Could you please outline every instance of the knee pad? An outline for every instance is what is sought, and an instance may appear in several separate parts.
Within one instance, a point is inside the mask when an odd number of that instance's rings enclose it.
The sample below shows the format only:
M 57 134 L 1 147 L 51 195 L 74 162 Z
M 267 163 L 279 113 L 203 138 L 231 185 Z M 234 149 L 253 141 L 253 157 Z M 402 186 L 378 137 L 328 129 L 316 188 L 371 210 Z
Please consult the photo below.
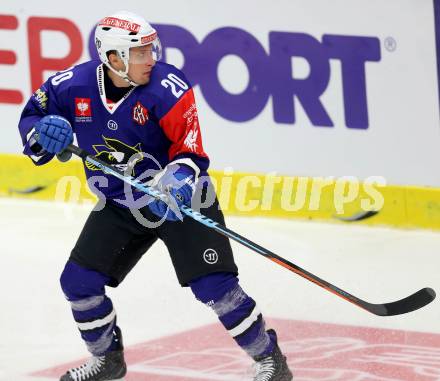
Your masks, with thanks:
M 238 283 L 238 278 L 236 274 L 228 272 L 219 272 L 206 275 L 191 281 L 189 285 L 195 297 L 203 303 L 214 303 L 221 299 L 226 293 L 234 289 Z
M 66 264 L 60 278 L 61 287 L 68 300 L 72 301 L 86 298 L 91 296 L 104 295 L 105 291 L 105 285 L 110 281 L 110 277 L 96 271 L 83 268 L 74 262 L 69 260 Z

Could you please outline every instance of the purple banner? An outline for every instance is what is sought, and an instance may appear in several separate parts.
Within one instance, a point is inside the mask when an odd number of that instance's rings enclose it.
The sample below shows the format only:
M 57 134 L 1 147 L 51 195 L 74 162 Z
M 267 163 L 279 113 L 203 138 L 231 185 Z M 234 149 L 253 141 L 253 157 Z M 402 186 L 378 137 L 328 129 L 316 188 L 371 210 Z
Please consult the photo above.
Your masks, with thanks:
M 225 119 L 236 122 L 246 122 L 258 116 L 262 111 L 270 97 L 272 97 L 274 122 L 281 124 L 295 124 L 296 116 L 293 98 L 300 102 L 310 121 L 315 127 L 333 127 L 334 123 L 320 97 L 327 89 L 331 76 L 329 59 L 336 59 L 340 61 L 343 86 L 343 101 L 346 127 L 353 129 L 368 129 L 369 125 L 365 63 L 370 62 L 377 62 L 381 60 L 380 42 L 377 37 L 337 35 L 325 34 L 319 39 L 305 33 L 278 31 L 268 32 L 269 51 L 265 50 L 261 43 L 251 34 L 245 30 L 233 27 L 224 27 L 212 30 L 200 43 L 189 30 L 177 25 L 154 24 L 165 48 L 175 48 L 181 51 L 185 59 L 183 70 L 194 86 L 199 85 L 204 97 L 212 110 Z M 245 63 L 249 72 L 250 80 L 246 90 L 239 94 L 232 94 L 224 89 L 218 77 L 218 66 L 221 59 L 228 55 L 235 55 Z M 310 68 L 310 73 L 306 79 L 296 79 L 292 77 L 292 57 L 300 57 L 306 60 Z M 89 40 L 90 56 L 97 58 L 92 34 Z M 166 62 L 166 49 L 164 49 L 164 58 Z

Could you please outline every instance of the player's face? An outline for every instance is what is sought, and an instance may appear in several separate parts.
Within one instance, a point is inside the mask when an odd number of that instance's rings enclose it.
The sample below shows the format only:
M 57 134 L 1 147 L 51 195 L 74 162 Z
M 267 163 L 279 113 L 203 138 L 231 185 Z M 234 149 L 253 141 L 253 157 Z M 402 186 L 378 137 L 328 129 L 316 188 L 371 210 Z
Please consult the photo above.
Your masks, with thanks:
M 128 75 L 132 81 L 138 84 L 143 85 L 147 84 L 150 80 L 151 72 L 156 62 L 153 58 L 152 46 L 151 44 L 145 46 L 130 48 L 129 64 L 129 68 Z

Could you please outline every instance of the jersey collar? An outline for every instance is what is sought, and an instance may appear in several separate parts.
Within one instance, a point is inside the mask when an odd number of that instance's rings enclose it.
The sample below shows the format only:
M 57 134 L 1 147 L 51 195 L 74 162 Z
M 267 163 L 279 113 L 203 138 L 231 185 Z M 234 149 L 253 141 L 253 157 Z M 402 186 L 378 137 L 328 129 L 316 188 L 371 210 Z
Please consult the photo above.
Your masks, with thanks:
M 107 99 L 105 91 L 104 76 L 104 69 L 103 64 L 102 64 L 97 67 L 96 71 L 97 79 L 97 83 L 102 103 L 106 109 L 110 114 L 114 114 L 114 113 L 117 109 L 128 97 L 133 91 L 136 87 L 131 88 L 121 99 L 110 108 L 110 107 L 107 102 Z

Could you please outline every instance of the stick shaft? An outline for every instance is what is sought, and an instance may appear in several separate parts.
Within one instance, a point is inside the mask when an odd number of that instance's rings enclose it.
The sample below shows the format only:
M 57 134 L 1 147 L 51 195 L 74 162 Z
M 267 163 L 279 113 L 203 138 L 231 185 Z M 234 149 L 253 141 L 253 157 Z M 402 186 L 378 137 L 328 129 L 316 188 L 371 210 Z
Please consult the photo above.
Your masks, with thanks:
M 373 304 L 365 301 L 324 280 L 278 255 L 259 245 L 185 205 L 181 205 L 180 209 L 184 214 L 211 229 L 237 242 L 274 262 L 347 301 L 371 313 L 381 316 L 397 315 L 413 311 L 424 306 L 434 300 L 435 296 L 434 290 L 427 288 L 421 290 L 405 298 L 392 303 L 378 304 Z M 84 160 L 98 167 L 107 173 L 114 176 L 131 185 L 137 189 L 153 197 L 166 201 L 168 197 L 154 188 L 144 185 L 133 177 L 128 175 L 95 157 L 78 147 L 73 145 L 69 145 L 66 150 L 80 157 Z

